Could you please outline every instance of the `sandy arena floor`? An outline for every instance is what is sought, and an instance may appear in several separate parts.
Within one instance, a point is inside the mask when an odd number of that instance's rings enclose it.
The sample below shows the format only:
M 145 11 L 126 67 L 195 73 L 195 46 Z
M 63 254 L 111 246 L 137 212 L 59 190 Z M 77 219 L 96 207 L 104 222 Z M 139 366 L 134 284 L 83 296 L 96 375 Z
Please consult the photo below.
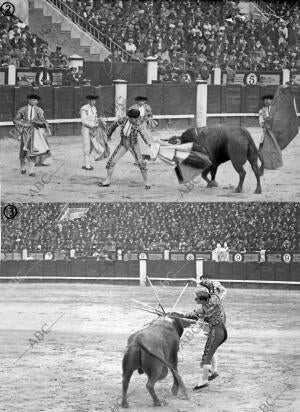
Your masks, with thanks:
M 108 188 L 101 188 L 96 185 L 98 181 L 103 180 L 106 174 L 105 165 L 107 161 L 93 162 L 94 170 L 90 172 L 82 170 L 82 145 L 80 136 L 49 137 L 53 155 L 48 168 L 36 168 L 36 177 L 32 178 L 27 175 L 20 175 L 18 157 L 19 143 L 11 139 L 1 139 L 1 163 L 2 201 L 9 202 L 77 202 L 112 201 L 219 201 L 300 201 L 300 139 L 299 134 L 283 153 L 284 166 L 280 169 L 273 171 L 266 171 L 262 179 L 263 194 L 255 195 L 256 180 L 249 164 L 246 164 L 246 176 L 243 193 L 239 194 L 232 193 L 238 182 L 238 176 L 229 161 L 219 168 L 217 176 L 218 188 L 208 189 L 203 179 L 190 193 L 181 194 L 175 173 L 171 167 L 159 160 L 148 163 L 151 190 L 145 190 L 139 170 L 135 167 L 130 153 L 126 154 L 116 167 L 114 175 L 113 184 Z M 156 131 L 153 136 L 171 136 L 175 134 L 180 135 L 182 130 L 175 131 Z M 261 133 L 260 128 L 248 128 L 258 146 Z M 113 137 L 111 147 L 113 150 L 120 140 L 117 131 Z M 36 183 L 39 189 L 33 189 Z
M 132 296 L 155 306 L 155 299 L 151 289 L 134 286 L 120 286 L 77 284 L 1 284 L 2 296 L 0 305 L 1 323 L 1 361 L 0 410 L 10 412 L 42 412 L 46 411 L 71 412 L 117 411 L 122 410 L 118 405 L 121 388 L 121 361 L 128 336 L 151 320 L 153 315 L 129 308 Z M 134 374 L 129 387 L 129 410 L 133 412 L 155 411 L 176 412 L 207 411 L 222 412 L 246 412 L 263 411 L 298 412 L 300 408 L 300 370 L 298 349 L 300 344 L 299 317 L 299 292 L 286 290 L 250 289 L 229 289 L 225 302 L 228 324 L 228 340 L 219 350 L 220 377 L 199 393 L 194 393 L 190 390 L 196 382 L 200 358 L 205 340 L 203 335 L 198 335 L 179 352 L 179 370 L 190 393 L 190 401 L 184 400 L 181 395 L 177 398 L 172 396 L 170 390 L 172 379 L 170 375 L 157 386 L 157 392 L 165 406 L 155 409 L 145 386 L 146 380 L 145 375 Z M 182 288 L 159 286 L 158 290 L 164 305 L 170 309 Z M 193 289 L 189 287 L 178 306 L 178 311 L 193 309 Z M 31 348 L 28 339 L 34 339 L 34 332 L 48 329 L 55 322 L 52 329 Z M 263 408 L 267 401 L 273 405 L 272 409 Z

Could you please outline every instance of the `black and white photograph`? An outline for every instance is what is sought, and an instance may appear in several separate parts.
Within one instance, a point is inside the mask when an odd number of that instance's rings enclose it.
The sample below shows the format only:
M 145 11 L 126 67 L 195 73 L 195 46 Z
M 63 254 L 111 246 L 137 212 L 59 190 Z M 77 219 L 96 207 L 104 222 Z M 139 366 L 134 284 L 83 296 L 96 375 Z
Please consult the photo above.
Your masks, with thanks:
M 211 412 L 298 412 L 300 408 L 300 363 L 297 349 L 300 344 L 300 134 L 300 1 L 173 0 L 0 0 L 0 127 L 1 213 L 0 320 L 1 382 L 0 411 L 67 412 L 155 412 Z

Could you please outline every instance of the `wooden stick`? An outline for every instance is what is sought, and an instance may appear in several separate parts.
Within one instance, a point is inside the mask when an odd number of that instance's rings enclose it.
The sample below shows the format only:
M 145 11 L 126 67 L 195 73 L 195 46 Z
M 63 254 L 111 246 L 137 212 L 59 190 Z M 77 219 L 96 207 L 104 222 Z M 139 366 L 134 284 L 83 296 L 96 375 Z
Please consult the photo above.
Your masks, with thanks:
M 150 286 L 151 286 L 158 301 L 159 305 L 161 308 L 165 316 L 166 314 L 166 313 L 161 303 L 158 295 L 155 288 L 154 287 L 149 277 L 147 275 L 148 282 L 149 280 Z
M 133 308 L 144 311 L 154 314 L 159 315 L 157 316 L 161 316 L 160 313 L 155 312 L 142 308 L 136 306 L 132 306 L 132 308 Z
M 134 301 L 135 301 L 135 302 L 143 305 L 147 307 L 152 309 L 153 310 L 157 310 L 156 308 L 146 303 L 140 301 L 133 298 L 130 299 Z
M 171 310 L 171 312 L 173 312 L 179 301 L 181 297 L 185 291 L 188 285 L 188 282 L 180 294 L 176 301 Z

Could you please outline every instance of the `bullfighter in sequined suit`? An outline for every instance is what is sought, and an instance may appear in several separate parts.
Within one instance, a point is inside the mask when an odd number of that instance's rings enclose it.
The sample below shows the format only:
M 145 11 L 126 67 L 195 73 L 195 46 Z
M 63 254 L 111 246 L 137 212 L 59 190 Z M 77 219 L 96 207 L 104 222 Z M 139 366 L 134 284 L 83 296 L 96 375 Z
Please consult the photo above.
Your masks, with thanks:
M 208 335 L 205 347 L 200 366 L 202 374 L 201 378 L 197 385 L 193 388 L 196 390 L 208 386 L 210 380 L 214 379 L 218 376 L 216 355 L 215 355 L 217 348 L 227 340 L 227 330 L 225 325 L 226 317 L 218 288 L 220 286 L 213 284 L 215 283 L 206 279 L 200 282 L 204 285 L 199 288 L 196 291 L 195 301 L 199 304 L 201 304 L 201 308 L 197 309 L 192 312 L 178 315 L 186 318 L 196 320 L 200 318 L 207 322 L 209 326 Z
M 150 144 L 147 138 L 141 130 L 138 119 L 140 115 L 140 111 L 132 109 L 127 112 L 127 116 L 116 120 L 110 127 L 107 133 L 108 140 L 110 140 L 112 134 L 117 127 L 120 126 L 121 141 L 120 142 L 109 159 L 106 166 L 107 172 L 107 177 L 105 181 L 98 183 L 99 186 L 104 187 L 110 186 L 113 171 L 116 164 L 125 154 L 129 150 L 132 154 L 136 163 L 140 170 L 143 178 L 146 190 L 151 188 L 148 182 L 148 178 L 146 162 L 143 160 L 138 142 L 138 136 L 140 135 L 146 144 L 150 147 Z

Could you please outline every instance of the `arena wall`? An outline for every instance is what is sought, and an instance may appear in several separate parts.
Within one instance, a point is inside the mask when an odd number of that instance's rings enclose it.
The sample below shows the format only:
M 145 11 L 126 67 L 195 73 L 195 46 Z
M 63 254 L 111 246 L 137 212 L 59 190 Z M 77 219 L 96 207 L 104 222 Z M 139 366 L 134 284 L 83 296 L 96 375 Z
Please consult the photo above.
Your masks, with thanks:
M 98 282 L 128 284 L 132 283 L 141 284 L 141 261 L 98 261 L 94 259 L 78 259 L 76 260 L 36 261 L 3 261 L 1 265 L 0 281 L 14 283 L 44 281 L 71 281 Z M 217 279 L 228 284 L 239 286 L 259 285 L 276 287 L 296 287 L 300 285 L 300 262 L 288 263 L 256 263 L 252 262 L 242 263 L 235 263 L 203 261 L 203 275 L 213 279 Z M 196 261 L 181 262 L 163 261 L 148 261 L 146 268 L 146 274 L 151 279 L 165 285 L 190 282 L 196 283 L 198 271 Z
M 46 118 L 50 121 L 53 135 L 69 135 L 80 134 L 79 108 L 86 102 L 85 96 L 92 93 L 98 94 L 100 98 L 97 102 L 98 114 L 112 120 L 115 115 L 115 86 L 98 86 L 72 87 L 66 86 L 50 87 L 44 86 L 35 88 L 29 87 L 0 86 L 0 137 L 7 137 L 12 125 L 12 120 L 18 108 L 26 104 L 26 96 L 31 92 L 37 93 L 42 97 L 41 106 L 45 112 Z M 261 105 L 261 97 L 265 94 L 275 93 L 277 86 L 263 86 L 255 85 L 251 86 L 231 85 L 226 86 L 208 85 L 207 124 L 223 122 L 237 123 L 246 126 L 258 126 L 256 115 Z M 135 85 L 129 84 L 127 92 L 128 99 L 126 103 L 127 109 L 134 101 L 134 97 L 142 93 L 148 96 L 155 117 L 159 120 L 161 129 L 167 126 L 171 128 L 168 116 L 172 116 L 177 120 L 173 122 L 175 129 L 184 128 L 194 124 L 196 101 L 196 84 L 169 84 Z M 300 92 L 296 99 L 297 107 L 300 107 Z

